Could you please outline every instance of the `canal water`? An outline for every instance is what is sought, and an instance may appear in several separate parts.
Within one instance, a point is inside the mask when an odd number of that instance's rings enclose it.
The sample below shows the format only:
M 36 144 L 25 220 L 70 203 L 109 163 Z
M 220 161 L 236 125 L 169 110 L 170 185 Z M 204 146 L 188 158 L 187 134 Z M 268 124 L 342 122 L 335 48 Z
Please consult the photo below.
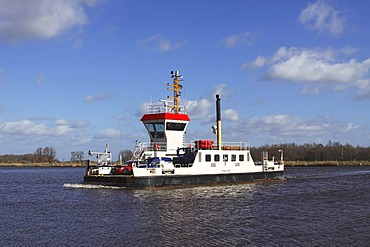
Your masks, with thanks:
M 263 182 L 247 184 L 168 189 L 132 190 L 114 187 L 88 186 L 81 185 L 85 168 L 0 168 L 0 246 L 370 246 L 370 167 L 355 166 L 353 167 L 286 168 L 286 180 L 275 182 Z

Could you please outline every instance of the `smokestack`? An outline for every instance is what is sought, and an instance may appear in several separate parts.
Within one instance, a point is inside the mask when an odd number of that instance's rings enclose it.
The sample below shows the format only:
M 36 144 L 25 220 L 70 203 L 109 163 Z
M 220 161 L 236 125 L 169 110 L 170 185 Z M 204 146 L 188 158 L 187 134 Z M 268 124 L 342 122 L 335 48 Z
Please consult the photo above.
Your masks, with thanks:
M 216 94 L 216 112 L 217 130 L 217 142 L 218 150 L 220 150 L 222 149 L 221 132 L 221 111 L 220 100 L 219 94 Z

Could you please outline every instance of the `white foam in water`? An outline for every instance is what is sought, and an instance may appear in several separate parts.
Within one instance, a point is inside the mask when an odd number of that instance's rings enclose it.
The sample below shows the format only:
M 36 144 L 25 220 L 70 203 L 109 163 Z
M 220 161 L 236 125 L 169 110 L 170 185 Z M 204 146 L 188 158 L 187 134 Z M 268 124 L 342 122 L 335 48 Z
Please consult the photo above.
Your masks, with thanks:
M 109 186 L 100 185 L 86 184 L 78 184 L 66 183 L 62 186 L 65 188 L 82 189 L 121 189 L 125 187 Z

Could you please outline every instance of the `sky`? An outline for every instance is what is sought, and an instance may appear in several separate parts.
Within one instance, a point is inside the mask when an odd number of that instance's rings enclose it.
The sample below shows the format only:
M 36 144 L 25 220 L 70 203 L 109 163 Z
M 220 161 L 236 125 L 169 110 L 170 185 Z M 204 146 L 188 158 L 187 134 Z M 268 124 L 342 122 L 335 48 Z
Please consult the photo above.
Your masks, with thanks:
M 72 151 L 102 151 L 108 143 L 115 159 L 121 150 L 133 150 L 135 141 L 148 142 L 149 136 L 140 120 L 146 104 L 157 103 L 171 93 L 165 84 L 172 82 L 169 71 L 178 70 L 184 76 L 181 104 L 185 105 L 191 121 L 187 130 L 187 141 L 216 138 L 210 129 L 215 123 L 215 95 L 220 93 L 222 112 L 222 141 L 247 141 L 252 147 L 268 144 L 293 143 L 297 144 L 338 142 L 370 147 L 370 119 L 368 109 L 370 105 L 370 34 L 369 17 L 370 1 L 324 0 L 314 1 L 278 0 L 219 0 L 205 1 L 155 0 L 0 0 L 0 154 L 21 154 L 32 153 L 39 147 L 54 147 L 60 161 L 70 160 Z

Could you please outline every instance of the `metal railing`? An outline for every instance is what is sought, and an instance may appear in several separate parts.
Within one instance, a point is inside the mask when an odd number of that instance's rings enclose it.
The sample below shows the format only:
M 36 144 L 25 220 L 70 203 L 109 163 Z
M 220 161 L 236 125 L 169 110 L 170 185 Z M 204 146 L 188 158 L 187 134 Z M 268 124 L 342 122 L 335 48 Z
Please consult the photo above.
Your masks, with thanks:
M 150 114 L 167 113 L 175 113 L 173 106 L 174 105 L 168 105 L 159 104 L 155 105 L 147 105 L 146 108 L 146 114 Z M 180 113 L 185 114 L 186 112 L 185 106 L 179 106 L 178 113 Z

